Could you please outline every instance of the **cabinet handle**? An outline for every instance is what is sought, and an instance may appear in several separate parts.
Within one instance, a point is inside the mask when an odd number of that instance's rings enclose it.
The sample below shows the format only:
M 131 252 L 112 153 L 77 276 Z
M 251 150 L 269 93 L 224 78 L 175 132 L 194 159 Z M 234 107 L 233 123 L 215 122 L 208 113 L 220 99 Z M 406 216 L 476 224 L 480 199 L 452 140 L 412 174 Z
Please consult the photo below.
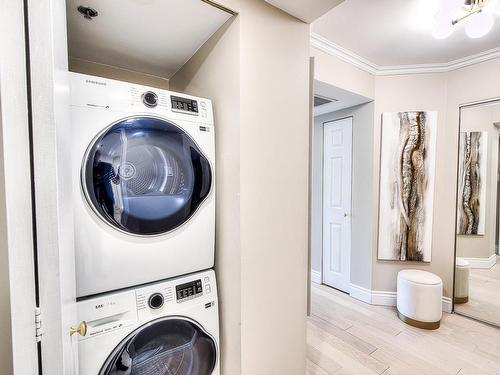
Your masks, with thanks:
M 82 321 L 76 328 L 74 327 L 70 327 L 69 332 L 70 336 L 71 336 L 76 333 L 77 333 L 81 336 L 85 336 L 87 332 L 87 323 L 84 321 Z

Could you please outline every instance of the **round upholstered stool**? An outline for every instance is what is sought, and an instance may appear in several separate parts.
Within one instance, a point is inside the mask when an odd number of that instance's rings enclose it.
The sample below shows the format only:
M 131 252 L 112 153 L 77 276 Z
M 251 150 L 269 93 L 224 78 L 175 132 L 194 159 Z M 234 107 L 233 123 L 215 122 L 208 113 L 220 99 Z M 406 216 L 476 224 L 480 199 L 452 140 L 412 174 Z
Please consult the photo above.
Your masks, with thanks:
M 469 289 L 470 267 L 470 263 L 463 258 L 457 257 L 456 260 L 455 279 L 454 298 L 454 302 L 457 304 L 467 303 L 469 298 Z
M 398 315 L 401 320 L 408 324 L 419 328 L 428 329 L 435 329 L 439 328 L 442 315 L 442 280 L 436 275 L 427 271 L 415 270 L 403 270 L 398 273 L 397 280 L 397 305 Z

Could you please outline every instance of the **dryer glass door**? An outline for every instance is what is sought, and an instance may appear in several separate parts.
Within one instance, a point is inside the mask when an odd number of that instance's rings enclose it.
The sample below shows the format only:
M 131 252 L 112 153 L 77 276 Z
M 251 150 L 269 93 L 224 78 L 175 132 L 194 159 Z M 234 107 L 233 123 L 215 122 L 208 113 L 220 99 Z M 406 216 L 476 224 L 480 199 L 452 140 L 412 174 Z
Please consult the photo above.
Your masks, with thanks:
M 191 137 L 182 129 L 169 121 L 153 116 L 128 117 L 112 125 L 94 139 L 87 151 L 82 168 L 82 185 L 87 201 L 98 216 L 108 224 L 125 233 L 139 235 L 157 235 L 169 232 L 186 222 L 193 214 L 210 192 L 212 181 L 211 169 L 208 161 Z
M 213 339 L 198 325 L 193 321 L 182 318 L 167 317 L 153 321 L 137 329 L 127 336 L 109 356 L 100 371 L 98 375 L 168 375 L 172 374 L 181 375 L 210 375 L 215 367 L 216 361 L 216 345 Z

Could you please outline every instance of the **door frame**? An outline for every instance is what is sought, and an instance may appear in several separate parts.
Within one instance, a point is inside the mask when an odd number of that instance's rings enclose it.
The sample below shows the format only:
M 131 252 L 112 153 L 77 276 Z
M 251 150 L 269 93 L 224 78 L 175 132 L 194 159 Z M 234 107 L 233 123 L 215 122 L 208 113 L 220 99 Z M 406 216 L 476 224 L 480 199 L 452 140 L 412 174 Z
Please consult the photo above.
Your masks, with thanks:
M 330 123 L 335 121 L 339 121 L 351 118 L 351 139 L 353 139 L 354 134 L 353 130 L 354 126 L 354 116 L 350 115 L 349 116 L 345 116 L 328 120 L 322 122 L 322 128 L 321 159 L 321 284 L 324 285 L 323 259 L 324 261 L 324 232 L 323 228 L 324 212 L 324 204 L 323 200 L 324 196 L 324 168 L 325 170 L 324 161 L 324 144 L 325 124 Z M 352 180 L 353 160 L 353 144 L 351 141 L 351 176 L 350 187 L 351 191 L 350 214 L 352 219 Z M 349 279 L 351 279 L 352 258 L 350 256 L 349 269 Z M 351 242 L 350 255 L 352 255 L 352 220 L 351 220 L 350 224 L 351 228 Z M 347 293 L 350 294 L 350 287 Z
M 35 260 L 33 234 L 32 205 L 32 182 L 30 170 L 30 135 L 27 62 L 25 18 L 26 3 L 22 1 L 2 1 L 2 12 L 0 12 L 0 43 L 2 50 L 0 57 L 0 214 L 0 253 L 3 260 L 0 264 L 1 299 L 0 304 L 3 319 L 0 323 L 2 334 L 0 338 L 0 353 L 2 361 L 2 368 L 6 373 L 25 374 L 38 374 L 38 364 L 35 319 L 36 296 L 35 277 Z
M 76 324 L 76 297 L 73 236 L 72 188 L 71 183 L 71 160 L 68 156 L 71 150 L 70 123 L 70 103 L 66 19 L 66 2 L 58 0 L 24 0 L 27 5 L 27 29 L 29 50 L 31 103 L 33 136 L 33 177 L 36 188 L 34 194 L 35 206 L 36 244 L 39 287 L 39 304 L 42 322 L 42 338 L 40 347 L 41 365 L 41 373 L 53 375 L 74 375 L 78 373 L 77 348 L 77 340 L 72 340 L 69 334 L 69 327 Z

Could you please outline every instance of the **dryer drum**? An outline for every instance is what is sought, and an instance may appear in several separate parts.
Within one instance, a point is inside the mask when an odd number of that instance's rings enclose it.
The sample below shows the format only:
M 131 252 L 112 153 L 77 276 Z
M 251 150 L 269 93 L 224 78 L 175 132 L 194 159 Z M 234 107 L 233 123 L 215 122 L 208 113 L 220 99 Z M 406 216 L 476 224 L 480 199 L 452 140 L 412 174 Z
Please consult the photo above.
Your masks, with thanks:
M 210 375 L 215 367 L 216 359 L 216 347 L 212 338 L 206 334 L 204 330 L 196 324 L 190 321 L 178 318 L 166 318 L 151 322 L 133 332 L 115 349 L 102 368 L 98 375 L 169 375 L 173 374 L 182 375 Z
M 96 214 L 109 225 L 125 233 L 137 235 L 157 235 L 166 233 L 186 223 L 210 192 L 212 181 L 212 174 L 208 160 L 189 135 L 179 127 L 170 122 L 160 118 L 149 116 L 138 116 L 124 119 L 112 125 L 94 139 L 85 156 L 82 168 L 82 185 L 87 201 Z

